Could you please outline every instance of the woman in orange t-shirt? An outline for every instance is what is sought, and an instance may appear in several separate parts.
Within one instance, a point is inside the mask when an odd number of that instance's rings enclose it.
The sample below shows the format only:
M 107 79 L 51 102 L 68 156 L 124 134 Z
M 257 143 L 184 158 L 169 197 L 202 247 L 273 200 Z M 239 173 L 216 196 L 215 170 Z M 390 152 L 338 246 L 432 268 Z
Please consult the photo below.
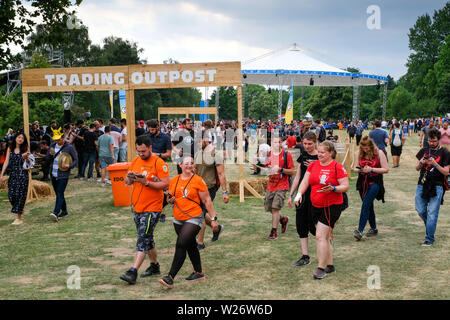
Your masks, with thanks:
M 186 257 L 187 252 L 194 268 L 194 271 L 186 280 L 191 282 L 205 280 L 205 275 L 202 270 L 200 255 L 197 245 L 196 237 L 202 226 L 204 218 L 201 202 L 203 202 L 211 219 L 211 224 L 213 231 L 218 231 L 217 217 L 206 185 L 202 178 L 194 173 L 194 159 L 190 156 L 185 156 L 180 165 L 182 173 L 171 179 L 167 199 L 168 203 L 173 204 L 173 218 L 174 226 L 177 236 L 176 248 L 171 268 L 168 274 L 159 280 L 161 284 L 169 288 L 173 288 L 173 282 L 176 275 L 183 265 Z

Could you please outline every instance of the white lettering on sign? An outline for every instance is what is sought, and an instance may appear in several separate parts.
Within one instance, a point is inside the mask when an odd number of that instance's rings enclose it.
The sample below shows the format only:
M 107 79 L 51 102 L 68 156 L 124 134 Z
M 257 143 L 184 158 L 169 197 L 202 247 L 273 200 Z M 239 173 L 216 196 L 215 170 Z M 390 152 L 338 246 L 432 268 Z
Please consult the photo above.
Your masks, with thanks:
M 185 83 L 190 83 L 194 81 L 198 83 L 205 82 L 213 82 L 218 70 L 185 70 L 181 72 L 176 70 L 172 71 L 144 72 L 132 72 L 130 80 L 132 84 L 139 85 L 145 82 L 147 84 L 155 84 L 158 80 L 160 84 L 173 83 L 180 80 Z M 44 75 L 48 87 L 57 86 L 75 86 L 106 85 L 121 85 L 125 84 L 125 75 L 122 71 L 115 73 L 96 73 L 68 74 L 56 74 Z

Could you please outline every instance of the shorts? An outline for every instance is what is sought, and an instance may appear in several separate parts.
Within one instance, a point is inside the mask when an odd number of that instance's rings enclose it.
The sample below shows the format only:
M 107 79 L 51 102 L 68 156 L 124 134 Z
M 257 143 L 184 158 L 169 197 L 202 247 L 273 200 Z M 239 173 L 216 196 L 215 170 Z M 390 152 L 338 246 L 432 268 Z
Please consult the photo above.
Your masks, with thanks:
M 173 219 L 173 223 L 175 224 L 182 225 L 185 223 L 191 223 L 200 227 L 201 228 L 203 224 L 204 217 L 204 213 L 203 212 L 200 216 L 196 217 L 186 220 L 178 220 L 174 218 Z
M 265 209 L 267 212 L 271 212 L 272 209 L 281 210 L 281 209 L 284 205 L 285 198 L 286 196 L 287 190 L 277 190 L 273 192 L 266 190 L 266 193 L 264 201 L 264 205 Z
M 100 168 L 103 169 L 107 168 L 108 166 L 109 165 L 114 163 L 114 158 L 112 157 L 105 157 L 101 156 L 99 157 L 100 163 Z
M 140 213 L 134 212 L 134 219 L 136 227 L 138 234 L 137 236 L 136 251 L 143 252 L 147 252 L 155 247 L 155 243 L 153 237 L 153 233 L 160 216 L 160 212 L 146 212 Z
M 398 147 L 391 144 L 391 155 L 394 156 L 401 156 L 402 150 L 402 146 L 398 146 Z
M 334 228 L 335 224 L 338 220 L 341 214 L 341 205 L 330 205 L 332 206 L 322 208 L 318 208 L 314 206 L 312 206 L 312 214 L 314 218 L 314 221 L 317 221 L 332 228 Z

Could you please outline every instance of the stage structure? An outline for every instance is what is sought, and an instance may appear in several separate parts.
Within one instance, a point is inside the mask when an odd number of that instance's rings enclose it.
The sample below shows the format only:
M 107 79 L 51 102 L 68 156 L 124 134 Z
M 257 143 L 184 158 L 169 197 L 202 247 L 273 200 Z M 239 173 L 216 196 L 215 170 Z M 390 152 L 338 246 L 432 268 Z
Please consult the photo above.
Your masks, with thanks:
M 381 76 L 358 73 L 352 73 L 335 67 L 315 59 L 306 54 L 307 50 L 301 48 L 295 43 L 291 46 L 280 50 L 276 50 L 252 59 L 243 62 L 242 79 L 242 84 L 255 84 L 278 87 L 279 88 L 278 109 L 279 120 L 281 120 L 282 107 L 282 86 L 290 87 L 292 80 L 294 86 L 306 87 L 307 86 L 323 86 L 327 87 L 346 86 L 350 86 L 354 88 L 355 99 L 353 104 L 352 119 L 354 121 L 359 120 L 359 102 L 360 104 L 359 89 L 360 86 L 369 86 L 374 85 L 378 87 L 384 84 L 383 106 L 382 104 L 383 115 L 385 115 L 388 78 Z
M 212 63 L 161 64 L 95 67 L 22 69 L 22 84 L 24 131 L 29 140 L 29 125 L 28 94 L 36 92 L 62 92 L 126 90 L 126 115 L 128 132 L 127 139 L 128 145 L 127 160 L 131 161 L 136 156 L 135 145 L 135 113 L 134 90 L 143 89 L 161 89 L 166 88 L 237 86 L 238 119 L 242 119 L 242 89 L 241 62 L 218 62 Z M 244 163 L 242 121 L 238 121 L 238 128 L 241 133 L 238 137 L 238 154 L 240 194 L 240 201 L 244 202 L 244 185 L 252 192 L 256 192 L 244 181 L 243 165 Z M 206 113 L 206 108 L 202 108 L 201 113 Z

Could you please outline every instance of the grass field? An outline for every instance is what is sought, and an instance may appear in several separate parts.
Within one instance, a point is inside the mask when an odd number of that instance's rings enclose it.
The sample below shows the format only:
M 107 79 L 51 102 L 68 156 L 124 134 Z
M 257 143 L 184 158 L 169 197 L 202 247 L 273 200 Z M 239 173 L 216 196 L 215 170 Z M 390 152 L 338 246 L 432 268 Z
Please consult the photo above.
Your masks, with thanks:
M 206 232 L 206 249 L 200 252 L 208 281 L 190 284 L 183 279 L 193 271 L 188 258 L 176 279 L 173 290 L 164 290 L 156 277 L 141 279 L 133 286 L 127 285 L 118 276 L 131 267 L 135 248 L 136 233 L 130 208 L 114 208 L 110 187 L 102 188 L 99 183 L 71 179 L 66 190 L 69 217 L 55 224 L 49 218 L 55 200 L 38 200 L 26 205 L 23 225 L 12 226 L 13 217 L 5 190 L 0 194 L 0 299 L 239 299 L 261 300 L 328 299 L 450 299 L 449 281 L 450 277 L 449 265 L 450 197 L 447 193 L 440 211 L 435 244 L 431 247 L 420 247 L 425 235 L 425 227 L 414 209 L 414 198 L 418 174 L 414 169 L 415 155 L 419 148 L 417 134 L 407 139 L 399 168 L 392 169 L 385 177 L 386 203 L 375 202 L 379 233 L 377 237 L 356 242 L 352 234 L 358 223 L 361 201 L 355 189 L 356 174 L 353 174 L 349 195 L 350 206 L 342 215 L 334 231 L 334 261 L 337 272 L 321 280 L 314 280 L 312 276 L 317 266 L 315 240 L 312 236 L 309 241 L 312 264 L 299 268 L 291 265 L 301 257 L 299 239 L 295 229 L 295 211 L 286 207 L 281 212 L 291 218 L 287 231 L 275 241 L 266 241 L 271 225 L 271 214 L 264 212 L 262 199 L 248 199 L 241 204 L 238 197 L 232 197 L 229 204 L 224 205 L 219 196 L 214 203 L 224 230 L 218 242 L 210 243 L 211 229 Z M 168 273 L 174 252 L 175 234 L 170 218 L 171 211 L 166 209 L 168 219 L 156 227 L 155 237 L 162 274 Z M 72 277 L 69 266 L 77 266 L 80 270 L 80 289 L 69 289 Z M 380 289 L 368 289 L 368 280 L 372 279 L 371 266 L 379 267 Z M 228 177 L 237 177 L 236 168 L 227 167 Z M 140 271 L 148 266 L 147 259 Z

